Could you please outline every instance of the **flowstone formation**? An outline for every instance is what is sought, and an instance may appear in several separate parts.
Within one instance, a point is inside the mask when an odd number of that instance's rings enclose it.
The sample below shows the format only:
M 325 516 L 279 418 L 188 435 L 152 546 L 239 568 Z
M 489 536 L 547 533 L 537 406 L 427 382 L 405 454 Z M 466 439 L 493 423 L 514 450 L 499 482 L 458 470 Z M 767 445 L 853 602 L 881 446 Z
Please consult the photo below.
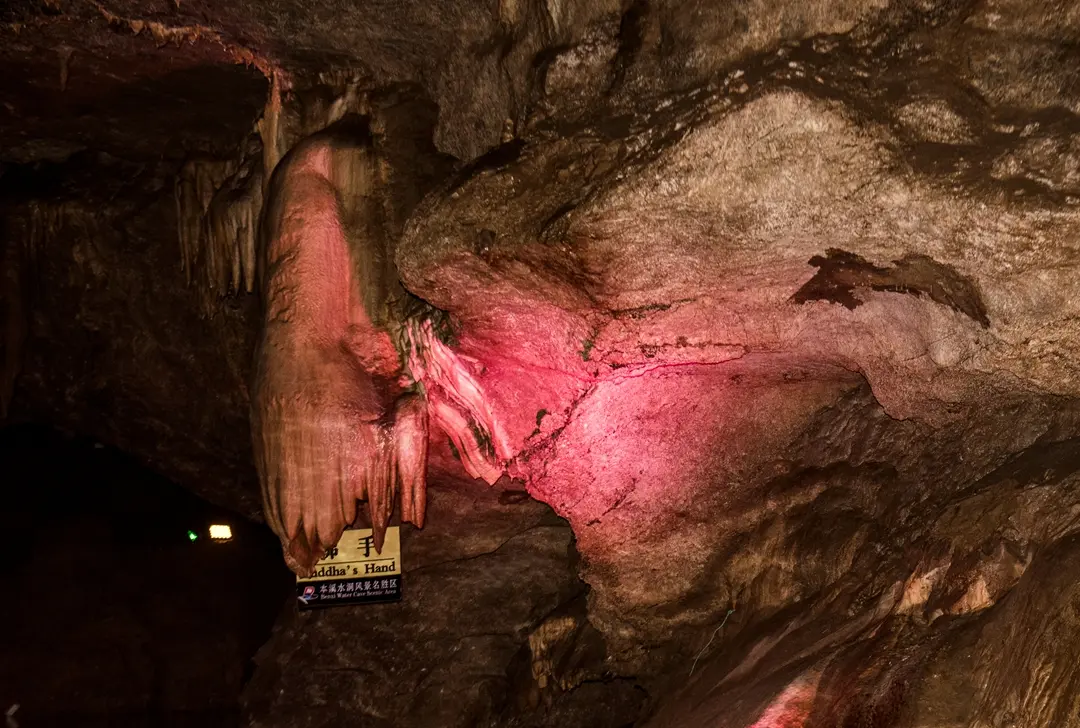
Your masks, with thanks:
M 424 526 L 429 415 L 456 443 L 468 473 L 492 483 L 502 474 L 495 453 L 490 417 L 469 371 L 438 338 L 422 304 L 409 301 L 396 276 L 382 218 L 389 176 L 379 168 L 388 161 L 377 158 L 367 126 L 359 120 L 347 120 L 301 142 L 282 160 L 274 172 L 262 232 L 266 245 L 263 331 L 256 355 L 252 412 L 253 439 L 268 524 L 282 539 L 288 564 L 300 574 L 308 573 L 324 552 L 336 544 L 344 528 L 356 521 L 356 501 L 366 501 L 376 549 L 380 549 L 399 492 L 402 521 Z

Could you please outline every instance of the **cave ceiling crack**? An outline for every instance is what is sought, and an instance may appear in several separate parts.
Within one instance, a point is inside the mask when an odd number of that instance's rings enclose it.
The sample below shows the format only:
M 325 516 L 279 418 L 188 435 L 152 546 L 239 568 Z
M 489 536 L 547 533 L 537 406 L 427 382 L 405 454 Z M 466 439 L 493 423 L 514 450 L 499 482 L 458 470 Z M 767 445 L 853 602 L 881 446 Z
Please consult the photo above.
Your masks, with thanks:
M 634 369 L 635 373 L 624 373 L 623 378 L 635 378 L 657 366 L 663 366 L 669 364 L 696 365 L 706 365 L 723 363 L 741 358 L 751 351 L 745 344 L 730 342 L 705 341 L 689 342 L 685 336 L 680 336 L 673 342 L 666 342 L 655 344 L 638 343 L 636 347 L 637 351 L 613 347 L 608 350 L 607 355 L 616 354 L 627 355 L 636 353 L 643 355 L 647 360 L 654 357 L 661 351 L 675 351 L 683 349 L 712 350 L 729 350 L 738 351 L 734 355 L 722 361 L 699 361 L 643 363 L 636 365 L 619 365 L 604 379 L 619 379 L 619 376 L 611 376 L 616 372 L 620 372 L 625 369 Z M 600 360 L 612 367 L 614 363 Z
M 707 367 L 720 366 L 742 358 L 749 353 L 749 349 L 741 345 L 730 345 L 737 346 L 742 350 L 738 355 L 722 361 L 699 361 L 661 362 L 650 364 L 626 365 L 603 377 L 598 378 L 597 383 L 619 383 L 623 381 L 639 378 L 657 371 L 675 370 L 698 367 Z
M 576 397 L 564 411 L 564 422 L 550 433 L 527 447 L 515 457 L 515 461 L 522 463 L 528 462 L 535 456 L 554 448 L 560 435 L 571 423 L 578 408 L 584 400 L 596 390 L 599 382 L 593 381 Z M 546 477 L 546 460 L 544 460 L 544 471 L 540 478 Z
M 612 504 L 602 513 L 597 517 L 592 519 L 585 524 L 589 526 L 600 524 L 603 518 L 622 505 L 629 496 L 633 494 L 637 487 L 638 479 L 632 476 L 630 485 L 623 488 L 617 494 Z
M 576 413 L 584 401 L 595 392 L 599 385 L 607 383 L 616 384 L 658 372 L 677 371 L 692 368 L 721 366 L 742 358 L 751 351 L 743 345 L 725 344 L 720 346 L 740 348 L 738 355 L 719 361 L 704 361 L 662 362 L 647 364 L 629 365 L 587 380 L 589 384 L 563 411 L 563 423 L 551 432 L 539 439 L 529 442 L 514 459 L 521 469 L 529 474 L 527 464 L 540 457 L 544 469 L 539 473 L 531 473 L 528 479 L 532 482 L 545 479 L 547 475 L 547 459 L 542 456 L 556 447 L 559 439 L 565 429 L 573 422 Z
M 677 310 L 686 304 L 697 302 L 701 297 L 694 296 L 685 298 L 677 299 L 668 303 L 656 303 L 621 309 L 612 309 L 608 312 L 612 319 L 619 319 L 628 318 L 636 320 L 641 320 L 649 317 L 655 314 L 665 312 L 674 308 Z

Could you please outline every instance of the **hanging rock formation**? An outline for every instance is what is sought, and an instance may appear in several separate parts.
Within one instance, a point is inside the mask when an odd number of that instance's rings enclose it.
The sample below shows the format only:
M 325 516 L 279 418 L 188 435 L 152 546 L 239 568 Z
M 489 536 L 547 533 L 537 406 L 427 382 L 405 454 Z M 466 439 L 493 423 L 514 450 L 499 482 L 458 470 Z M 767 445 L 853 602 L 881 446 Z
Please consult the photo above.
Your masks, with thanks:
M 361 130 L 357 142 L 349 145 L 337 138 L 313 138 L 294 149 L 280 164 L 272 181 L 263 232 L 266 240 L 265 321 L 258 352 L 253 401 L 253 433 L 268 522 L 283 540 L 291 567 L 307 572 L 325 551 L 335 545 L 345 526 L 354 520 L 356 499 L 367 500 L 380 547 L 400 471 L 412 497 L 423 497 L 423 470 L 426 453 L 426 419 L 412 406 L 395 407 L 395 399 L 405 396 L 398 384 L 402 368 L 388 329 L 394 279 L 385 273 L 386 248 L 377 220 L 377 163 Z M 424 436 L 395 438 L 395 430 L 420 430 Z
M 398 282 L 383 212 L 390 204 L 385 158 L 380 160 L 365 122 L 348 118 L 301 142 L 279 163 L 272 180 L 261 231 L 265 241 L 264 320 L 258 351 L 252 405 L 253 438 L 267 521 L 282 540 L 288 562 L 299 574 L 307 573 L 356 518 L 356 500 L 366 501 L 377 550 L 381 548 L 397 494 L 401 494 L 401 520 L 424 525 L 429 416 L 454 441 L 469 474 L 494 483 L 508 454 L 469 369 L 437 336 L 426 306 L 409 298 Z

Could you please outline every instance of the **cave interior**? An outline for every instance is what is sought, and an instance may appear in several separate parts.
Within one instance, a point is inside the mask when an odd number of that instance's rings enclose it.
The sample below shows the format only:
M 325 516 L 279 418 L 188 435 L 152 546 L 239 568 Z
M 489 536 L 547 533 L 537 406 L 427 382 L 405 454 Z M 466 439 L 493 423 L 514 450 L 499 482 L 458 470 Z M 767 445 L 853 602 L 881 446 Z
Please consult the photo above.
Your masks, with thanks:
M 1080 4 L 1072 0 L 488 0 L 14 0 L 0 5 L 0 517 L 7 597 L 0 609 L 0 703 L 7 727 L 72 726 L 667 728 L 1080 728 L 1080 111 Z M 375 559 L 393 553 L 394 598 L 330 604 L 319 568 L 359 535 Z

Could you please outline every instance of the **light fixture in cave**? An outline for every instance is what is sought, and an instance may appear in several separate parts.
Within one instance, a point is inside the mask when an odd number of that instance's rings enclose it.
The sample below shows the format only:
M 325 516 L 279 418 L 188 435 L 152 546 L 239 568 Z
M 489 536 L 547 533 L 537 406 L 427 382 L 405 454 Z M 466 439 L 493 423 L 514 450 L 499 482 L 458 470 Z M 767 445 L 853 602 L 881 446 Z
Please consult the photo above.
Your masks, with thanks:
M 232 540 L 232 535 L 231 526 L 224 524 L 212 524 L 209 528 L 209 534 L 211 539 L 216 542 L 223 542 Z

